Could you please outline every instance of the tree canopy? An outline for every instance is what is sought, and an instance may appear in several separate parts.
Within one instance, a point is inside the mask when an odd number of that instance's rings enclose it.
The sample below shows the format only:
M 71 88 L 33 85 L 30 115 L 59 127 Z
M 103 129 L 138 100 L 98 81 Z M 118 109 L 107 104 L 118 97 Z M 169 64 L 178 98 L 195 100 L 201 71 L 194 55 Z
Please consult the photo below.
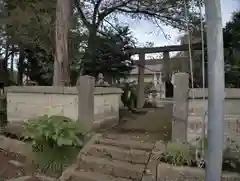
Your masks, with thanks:
M 229 21 L 223 31 L 224 35 L 224 43 L 226 48 L 225 51 L 225 77 L 227 86 L 230 87 L 239 88 L 240 86 L 240 11 L 233 13 L 233 15 L 231 21 Z
M 29 0 L 18 1 L 14 0 L 3 0 L 0 4 L 0 8 L 3 22 L 0 31 L 2 40 L 0 47 L 4 50 L 2 55 L 5 61 L 5 68 L 11 58 L 11 71 L 13 75 L 13 62 L 17 56 L 18 79 L 18 83 L 22 84 L 23 73 L 43 86 L 43 84 L 50 85 L 53 81 L 53 71 L 58 74 L 65 74 L 67 70 L 71 71 L 62 77 L 58 77 L 58 82 L 61 79 L 67 80 L 70 75 L 71 79 L 70 82 L 72 85 L 74 81 L 73 77 L 80 74 L 89 74 L 95 76 L 100 72 L 115 78 L 127 75 L 131 68 L 132 64 L 126 61 L 130 59 L 130 55 L 127 54 L 125 50 L 134 45 L 133 37 L 129 33 L 129 29 L 123 26 L 119 26 L 118 15 L 121 14 L 137 20 L 145 19 L 154 23 L 160 27 L 160 23 L 180 29 L 185 29 L 186 25 L 185 17 L 184 0 L 169 0 L 165 1 L 147 0 L 89 0 L 83 1 L 77 0 L 73 0 L 68 4 L 72 11 L 71 15 L 69 14 L 69 26 L 64 30 L 65 34 L 61 34 L 62 38 L 57 42 L 59 36 L 56 34 L 58 25 L 64 22 L 63 13 L 69 11 L 69 9 L 56 9 L 65 7 L 62 0 L 41 1 Z M 193 24 L 199 21 L 199 15 L 193 11 L 199 1 L 195 0 L 186 0 L 190 21 Z M 66 51 L 58 56 L 60 43 L 62 47 L 67 47 Z M 62 66 L 63 72 L 58 73 Z M 63 14 L 57 13 L 61 10 Z M 57 61 L 58 66 L 55 66 Z
M 230 21 L 226 23 L 226 25 L 223 29 L 224 48 L 225 50 L 224 54 L 225 66 L 225 81 L 226 87 L 230 87 L 239 88 L 240 86 L 240 57 L 239 59 L 240 51 L 240 11 L 236 12 L 234 12 Z M 193 60 L 194 60 L 193 64 L 194 78 L 194 85 L 197 87 L 202 87 L 202 63 L 201 56 L 202 56 L 201 52 L 199 53 L 195 53 L 194 56 Z M 197 43 L 201 43 L 201 33 L 198 29 L 194 29 L 196 30 L 192 33 L 192 42 Z M 208 63 L 207 56 L 207 52 L 205 49 L 205 75 L 206 79 L 205 82 L 207 86 L 207 67 Z M 181 44 L 182 43 L 183 44 L 187 43 L 188 35 L 186 34 L 180 37 Z M 204 41 L 206 44 L 206 32 L 204 28 L 204 35 L 205 39 Z M 186 56 L 188 55 L 183 55 Z

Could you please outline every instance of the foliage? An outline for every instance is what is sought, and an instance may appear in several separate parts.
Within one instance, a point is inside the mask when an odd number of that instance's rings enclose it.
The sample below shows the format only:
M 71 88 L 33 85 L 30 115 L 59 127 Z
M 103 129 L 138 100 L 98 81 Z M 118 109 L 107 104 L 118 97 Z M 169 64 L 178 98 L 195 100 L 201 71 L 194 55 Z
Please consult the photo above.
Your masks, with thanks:
M 165 161 L 174 165 L 182 166 L 183 165 L 191 165 L 193 162 L 194 158 L 192 153 L 192 149 L 190 145 L 186 143 L 182 143 L 182 142 L 177 141 L 175 142 L 171 142 L 167 143 L 166 149 L 163 155 L 163 158 Z
M 124 83 L 123 92 L 122 96 L 121 97 L 122 103 L 130 110 L 134 110 L 132 109 L 136 108 L 137 100 L 136 85 L 129 83 Z
M 62 172 L 76 157 L 80 149 L 83 145 L 83 136 L 82 132 L 76 123 L 74 123 L 71 119 L 61 116 L 45 116 L 47 115 L 31 120 L 27 121 L 24 126 L 26 133 L 26 138 L 33 140 L 33 152 L 36 154 L 35 161 L 39 169 L 43 172 L 49 170 L 56 174 L 62 173 Z
M 152 22 L 158 26 L 161 24 L 169 25 L 176 28 L 181 29 L 186 29 L 185 12 L 185 7 L 182 0 L 171 1 L 173 0 L 161 1 L 129 0 L 85 0 L 87 1 L 74 0 L 77 11 L 79 15 L 79 18 L 88 31 L 87 47 L 85 51 L 84 60 L 89 62 L 93 62 L 97 61 L 97 50 L 96 52 L 97 35 L 100 34 L 104 36 L 107 36 L 106 32 L 104 32 L 104 28 L 102 28 L 102 25 L 109 27 L 115 27 L 118 22 L 118 18 L 120 14 L 127 16 L 133 19 L 139 20 L 144 19 Z M 190 11 L 189 16 L 190 21 L 192 24 L 199 23 L 199 14 L 193 11 Z M 187 0 L 186 3 L 188 9 L 193 9 L 199 1 L 195 0 Z M 112 22 L 116 22 L 115 24 Z
M 33 144 L 39 146 L 47 145 L 51 148 L 69 146 L 81 147 L 83 143 L 80 138 L 81 135 L 82 137 L 82 132 L 77 124 L 75 123 L 70 119 L 65 117 L 59 116 L 49 116 L 45 115 L 40 117 L 36 119 L 30 120 L 29 121 L 25 123 L 25 128 L 27 137 L 33 139 Z
M 233 13 L 232 20 L 228 22 L 223 30 L 224 35 L 225 53 L 225 78 L 227 86 L 228 87 L 235 88 L 239 88 L 240 86 L 240 60 L 239 56 L 240 52 L 240 48 L 239 44 L 240 38 L 240 11 Z
M 231 166 L 229 167 L 233 169 L 238 169 L 237 172 L 239 172 L 240 160 L 240 147 L 235 140 L 234 140 L 230 138 L 229 139 L 228 137 L 226 145 L 227 144 L 226 148 L 223 153 L 223 164 L 227 164 Z
M 131 33 L 127 27 L 118 27 L 123 32 L 109 32 L 109 37 L 98 36 L 99 40 L 97 44 L 97 52 L 98 50 L 97 62 L 83 62 L 83 56 L 84 52 L 81 48 L 85 46 L 84 42 L 86 38 L 86 35 L 75 32 L 71 32 L 69 38 L 72 43 L 70 48 L 71 52 L 71 58 L 72 62 L 71 67 L 71 85 L 75 85 L 77 79 L 81 71 L 83 66 L 85 66 L 85 70 L 89 72 L 96 72 L 97 75 L 100 71 L 101 72 L 110 77 L 114 79 L 119 79 L 127 76 L 132 68 L 132 62 L 129 55 L 124 52 L 125 49 L 131 46 L 134 46 L 134 40 L 131 35 Z M 40 85 L 52 85 L 53 69 L 53 64 L 54 60 L 53 56 L 48 54 L 44 50 L 37 47 L 35 48 L 30 46 L 25 49 L 25 55 L 27 60 L 24 64 L 25 74 L 29 76 L 31 80 L 36 81 Z
M 131 69 L 131 61 L 128 66 L 125 60 L 129 60 L 130 55 L 126 54 L 126 44 L 129 48 L 130 37 L 125 28 L 119 28 L 117 18 L 119 14 L 123 14 L 135 19 L 139 19 L 143 18 L 156 23 L 158 25 L 160 21 L 166 24 L 181 28 L 185 27 L 184 18 L 184 14 L 182 0 L 162 2 L 161 3 L 153 1 L 149 3 L 142 1 L 136 4 L 136 0 L 119 1 L 111 0 L 103 0 L 83 1 L 75 0 L 75 8 L 72 15 L 72 25 L 69 37 L 70 57 L 72 63 L 71 68 L 71 85 L 75 84 L 75 79 L 83 70 L 86 65 L 86 73 L 92 72 L 96 75 L 98 71 L 105 71 L 108 76 L 116 76 L 112 78 L 125 77 Z M 9 56 L 18 55 L 20 54 L 18 62 L 18 70 L 19 80 L 21 80 L 22 74 L 26 74 L 34 81 L 38 82 L 39 85 L 52 85 L 53 65 L 55 49 L 54 37 L 56 8 L 56 1 L 46 1 L 24 0 L 20 2 L 13 0 L 7 1 L 5 0 L 0 3 L 1 24 L 0 29 L 0 46 L 4 51 L 0 51 L 5 53 L 5 61 Z M 195 22 L 196 13 L 192 12 L 190 16 L 191 22 Z M 189 7 L 195 6 L 194 0 L 189 0 Z M 89 64 L 89 66 L 83 63 L 85 59 Z M 109 66 L 111 62 L 113 66 Z
M 105 32 L 106 36 L 100 35 L 96 37 L 96 41 L 95 45 L 96 49 L 96 61 L 83 60 L 84 73 L 96 76 L 100 73 L 102 73 L 106 76 L 110 77 L 113 79 L 118 80 L 121 78 L 125 78 L 133 68 L 133 63 L 131 59 L 131 54 L 127 53 L 126 50 L 135 46 L 135 41 L 130 30 L 128 26 L 117 26 L 115 31 L 112 29 L 106 29 Z
M 26 44 L 34 46 L 37 45 L 41 48 L 48 52 L 49 54 L 53 54 L 54 50 L 54 37 L 53 39 L 54 31 L 55 1 L 45 1 L 47 0 L 39 1 L 25 0 L 20 2 L 15 0 L 11 0 L 6 2 L 6 10 L 8 11 L 8 15 L 4 22 L 8 25 L 6 31 L 9 37 L 11 36 L 10 40 L 15 43 L 20 44 Z
M 158 26 L 160 22 L 178 28 L 185 28 L 185 13 L 184 4 L 182 0 L 170 1 L 172 0 L 162 1 L 128 0 L 95 0 L 91 1 L 89 0 L 83 1 L 75 0 L 75 4 L 79 14 L 80 19 L 81 19 L 87 28 L 91 29 L 92 28 L 98 28 L 103 21 L 108 22 L 110 18 L 117 20 L 117 16 L 114 15 L 123 14 L 130 17 L 134 19 L 146 19 L 150 21 L 155 22 Z M 192 9 L 198 5 L 199 5 L 199 1 L 193 0 L 187 0 L 186 2 L 188 9 Z M 199 21 L 197 12 L 190 11 L 189 18 L 192 22 Z
M 239 31 L 240 33 L 240 11 L 233 13 L 232 19 L 229 21 L 223 29 L 224 48 L 225 48 L 224 54 L 225 68 L 225 81 L 226 87 L 233 88 L 239 88 L 240 86 L 240 61 L 239 56 L 240 48 L 239 44 L 240 38 Z M 195 52 L 194 57 L 193 67 L 194 75 L 194 86 L 197 87 L 202 87 L 203 82 L 202 77 L 202 62 L 201 53 L 199 53 Z M 194 43 L 201 43 L 201 33 L 198 28 L 193 30 L 191 40 Z M 207 73 L 208 63 L 207 52 L 205 49 L 205 78 L 206 76 L 205 84 L 207 87 Z M 186 33 L 185 35 L 181 36 L 180 39 L 181 43 L 184 44 L 188 43 L 187 40 L 188 37 Z M 203 41 L 207 42 L 206 39 L 206 31 L 204 34 L 205 40 Z M 177 54 L 179 55 L 177 56 L 187 56 L 185 55 Z
M 59 177 L 64 170 L 70 165 L 73 164 L 80 150 L 80 148 L 72 147 L 51 148 L 50 148 L 47 146 L 45 146 L 40 149 L 37 147 L 35 147 L 33 151 L 34 155 L 33 162 L 42 173 L 50 172 L 52 174 L 56 175 L 56 177 Z

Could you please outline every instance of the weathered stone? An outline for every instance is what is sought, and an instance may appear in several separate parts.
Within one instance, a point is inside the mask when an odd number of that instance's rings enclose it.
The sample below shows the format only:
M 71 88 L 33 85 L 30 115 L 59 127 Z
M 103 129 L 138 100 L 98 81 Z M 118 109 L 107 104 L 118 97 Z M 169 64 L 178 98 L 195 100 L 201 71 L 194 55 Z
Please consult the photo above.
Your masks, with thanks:
M 142 180 L 140 181 L 155 181 L 155 178 L 151 175 L 143 175 Z
M 144 79 L 145 63 L 145 53 L 141 52 L 140 51 L 139 58 L 139 62 L 140 66 L 138 68 L 138 76 L 137 93 L 137 108 L 142 108 L 144 104 L 145 100 L 144 95 Z
M 163 70 L 164 72 L 163 73 L 164 77 L 163 78 L 165 82 L 168 80 L 170 80 L 170 70 L 171 72 L 170 67 L 171 69 L 170 61 L 171 63 L 170 58 L 170 53 L 168 52 L 163 52 L 163 57 L 164 61 L 163 66 L 164 66 Z
M 69 180 L 75 171 L 78 165 L 76 164 L 74 164 L 66 168 L 59 178 L 58 177 L 58 181 L 69 181 Z
M 144 142 L 133 140 L 116 140 L 101 138 L 100 140 L 99 138 L 99 143 L 102 144 L 108 145 L 117 146 L 124 148 L 133 149 L 137 149 L 141 150 L 150 151 L 153 149 L 154 145 L 154 144 L 146 142 Z
M 17 167 L 24 167 L 24 164 L 21 162 L 15 160 L 11 160 L 7 163 L 9 163 Z
M 82 157 L 80 167 L 80 169 L 85 170 L 90 170 L 94 172 L 97 172 L 110 175 L 117 177 L 120 177 L 135 180 L 139 180 L 141 179 L 144 168 L 144 165 L 134 164 L 129 163 L 115 160 L 111 160 L 96 157 L 86 156 L 84 157 Z
M 205 175 L 205 171 L 201 169 L 197 168 L 187 167 L 180 167 L 174 166 L 167 164 L 160 163 L 158 166 L 157 171 L 157 181 L 199 181 L 204 181 Z M 223 173 L 222 176 L 222 181 L 238 181 L 240 180 L 240 176 L 239 174 Z
M 152 151 L 151 158 L 149 159 L 154 160 L 159 160 L 159 159 L 164 152 L 165 152 L 166 148 L 166 144 L 162 141 L 157 141 L 153 150 Z
M 173 102 L 174 100 L 173 110 L 173 114 L 172 133 L 172 139 L 174 140 L 187 141 L 187 133 L 188 121 L 187 123 L 188 115 L 188 101 L 189 81 L 189 75 L 186 73 L 176 73 L 174 76 L 174 95 Z
M 118 147 L 112 146 L 103 145 L 99 145 L 95 144 L 97 145 L 92 145 L 88 152 L 88 155 L 110 158 L 116 160 L 125 161 L 130 162 L 136 164 L 143 164 L 147 162 L 149 157 L 149 154 L 145 151 L 132 149 L 128 150 L 129 149 L 123 149 Z
M 9 123 L 18 123 L 22 124 L 24 121 L 45 115 L 59 115 L 64 116 L 70 118 L 75 121 L 79 120 L 78 119 L 78 108 L 79 103 L 78 96 L 78 91 L 76 87 L 65 87 L 39 86 L 21 86 L 17 87 L 7 87 L 7 114 Z M 96 87 L 94 90 L 94 127 L 98 127 L 106 122 L 112 126 L 119 118 L 119 99 L 121 95 L 122 91 L 120 88 L 106 87 Z M 86 88 L 84 84 L 83 88 Z M 87 105 L 83 103 L 85 107 Z M 89 101 L 89 99 L 86 100 Z
M 150 158 L 146 168 L 148 169 L 150 173 L 147 175 L 150 175 L 155 178 L 157 177 L 157 166 L 159 162 L 159 160 Z
M 8 150 L 6 151 L 17 153 L 24 156 L 28 156 L 29 158 L 31 151 L 31 144 L 29 144 L 16 140 L 8 138 L 4 136 L 0 136 L 0 148 L 4 150 Z
M 131 140 L 142 141 L 146 141 L 151 142 L 151 140 L 149 140 L 149 135 L 148 133 L 136 134 L 138 135 L 134 134 L 129 134 L 113 133 L 107 133 L 102 136 L 105 138 L 116 140 L 120 140 L 118 139 L 125 140 Z M 153 140 L 152 142 L 154 142 Z
M 82 171 L 78 170 L 80 171 L 74 172 L 69 181 L 131 181 L 131 180 L 123 178 L 115 177 L 108 175 L 103 174 L 94 172 L 90 172 Z
M 87 132 L 92 129 L 94 121 L 94 95 L 95 85 L 95 81 L 94 77 L 89 76 L 85 75 L 87 76 L 80 76 L 78 80 L 77 88 L 78 92 L 78 120 L 84 127 L 84 128 Z
M 14 178 L 6 180 L 7 181 L 27 181 L 31 178 L 33 177 L 31 176 L 21 176 L 23 177 Z

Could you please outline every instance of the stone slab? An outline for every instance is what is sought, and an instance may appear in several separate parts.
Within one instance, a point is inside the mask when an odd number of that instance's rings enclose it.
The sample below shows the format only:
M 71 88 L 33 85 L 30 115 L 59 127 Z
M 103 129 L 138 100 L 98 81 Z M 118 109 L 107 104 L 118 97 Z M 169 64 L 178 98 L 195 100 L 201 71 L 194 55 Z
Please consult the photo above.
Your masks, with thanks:
M 154 145 L 155 144 L 144 142 L 132 140 L 115 140 L 103 138 L 101 138 L 100 140 L 99 138 L 99 143 L 102 144 L 116 146 L 129 149 L 137 149 L 141 150 L 150 151 L 153 149 Z
M 136 164 L 132 164 L 125 162 L 114 160 L 105 159 L 96 157 L 88 156 L 84 156 L 81 160 L 81 165 L 80 163 L 79 168 L 80 170 L 97 172 L 105 174 L 110 175 L 117 177 L 120 177 L 135 180 L 140 180 L 142 176 L 145 167 L 144 165 Z
M 170 164 L 161 163 L 158 165 L 157 172 L 157 181 L 199 181 L 204 181 L 205 177 L 205 172 L 203 169 L 188 167 L 179 167 L 170 165 Z M 222 177 L 222 181 L 240 181 L 240 176 L 239 174 L 231 173 L 223 173 Z
M 106 158 L 110 158 L 115 160 L 126 161 L 135 164 L 146 164 L 149 158 L 149 153 L 148 153 L 145 151 L 132 149 L 128 150 L 129 149 L 123 149 L 118 147 L 105 145 L 100 145 L 94 144 L 96 145 L 92 145 L 87 154 L 92 156 L 96 156 Z
M 75 172 L 71 177 L 69 181 L 132 181 L 129 179 L 121 178 L 103 174 L 95 172 L 88 172 L 82 171 L 78 170 L 80 171 Z
M 10 86 L 5 89 L 7 93 L 33 93 L 52 94 L 70 94 L 77 95 L 78 91 L 77 91 L 76 87 L 66 87 L 48 86 Z M 95 87 L 94 95 L 113 94 L 120 94 L 123 92 L 120 88 L 114 87 Z

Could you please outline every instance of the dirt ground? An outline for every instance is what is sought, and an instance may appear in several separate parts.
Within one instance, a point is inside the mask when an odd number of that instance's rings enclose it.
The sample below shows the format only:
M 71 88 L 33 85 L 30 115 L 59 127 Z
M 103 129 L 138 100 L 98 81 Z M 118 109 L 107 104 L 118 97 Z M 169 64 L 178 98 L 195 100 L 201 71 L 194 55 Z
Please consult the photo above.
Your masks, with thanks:
M 30 176 L 32 177 L 26 180 L 27 181 L 41 181 L 40 179 L 34 176 L 36 172 L 36 170 L 33 165 L 29 165 L 29 163 L 27 162 L 25 157 L 21 155 L 15 153 L 11 153 L 5 150 L 0 150 L 0 181 L 6 181 L 9 179 L 21 177 L 26 176 Z

